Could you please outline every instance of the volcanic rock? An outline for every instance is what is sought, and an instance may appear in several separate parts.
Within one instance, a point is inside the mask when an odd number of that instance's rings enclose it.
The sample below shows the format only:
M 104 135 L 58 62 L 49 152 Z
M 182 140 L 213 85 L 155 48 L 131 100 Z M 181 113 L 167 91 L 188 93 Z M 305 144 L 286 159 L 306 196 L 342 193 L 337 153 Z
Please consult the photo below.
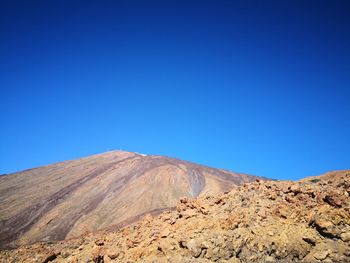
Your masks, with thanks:
M 252 182 L 233 188 L 227 193 L 215 195 L 205 195 L 194 198 L 184 198 L 176 204 L 178 209 L 166 211 L 159 215 L 146 215 L 138 221 L 132 223 L 116 231 L 87 233 L 80 238 L 48 243 L 42 242 L 13 249 L 0 251 L 0 261 L 26 262 L 30 260 L 34 262 L 42 262 L 54 247 L 56 251 L 70 250 L 71 257 L 65 257 L 59 252 L 53 262 L 88 262 L 88 260 L 118 262 L 260 262 L 349 262 L 350 254 L 349 234 L 350 230 L 350 200 L 349 196 L 350 172 L 345 171 L 340 174 L 334 174 L 334 178 L 327 174 L 327 181 L 322 177 L 302 180 L 298 183 L 299 187 L 297 194 L 291 190 L 295 182 L 283 181 Z M 323 198 L 330 193 L 342 197 L 342 206 L 332 206 Z M 266 217 L 263 221 L 256 211 L 264 211 Z M 195 216 L 188 217 L 182 216 L 187 211 L 192 211 Z M 104 240 L 104 246 L 96 246 L 95 241 Z M 276 208 L 285 212 L 285 216 L 281 216 L 281 212 L 277 212 Z M 77 249 L 83 241 L 84 245 L 82 250 Z M 110 251 L 115 251 L 115 256 L 110 257 Z M 203 207 L 207 213 L 200 212 Z M 287 194 L 290 201 L 285 200 Z M 78 244 L 74 250 L 74 244 Z M 270 199 L 273 194 L 274 200 Z

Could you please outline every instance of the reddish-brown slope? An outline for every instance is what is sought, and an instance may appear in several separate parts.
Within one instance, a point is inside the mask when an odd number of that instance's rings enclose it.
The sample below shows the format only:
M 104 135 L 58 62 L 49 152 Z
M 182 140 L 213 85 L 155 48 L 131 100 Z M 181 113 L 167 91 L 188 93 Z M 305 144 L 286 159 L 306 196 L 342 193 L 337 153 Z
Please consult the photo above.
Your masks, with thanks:
M 195 197 L 205 194 L 214 194 L 229 190 L 238 185 L 253 180 L 257 177 L 225 171 L 167 157 L 159 156 L 147 156 L 134 153 L 119 151 L 113 151 L 77 160 L 59 163 L 4 176 L 0 178 L 0 247 L 13 246 L 40 241 L 60 240 L 77 236 L 87 232 L 108 228 L 147 212 L 174 206 L 180 197 Z
M 174 210 L 165 212 L 155 217 L 146 216 L 138 222 L 116 232 L 102 232 L 85 235 L 79 238 L 60 242 L 40 243 L 11 250 L 0 251 L 0 262 L 80 262 L 228 262 L 234 263 L 261 262 L 350 262 L 350 170 L 338 176 L 332 177 L 303 180 L 299 182 L 283 181 L 258 181 L 234 188 L 228 193 L 194 198 L 182 198 Z

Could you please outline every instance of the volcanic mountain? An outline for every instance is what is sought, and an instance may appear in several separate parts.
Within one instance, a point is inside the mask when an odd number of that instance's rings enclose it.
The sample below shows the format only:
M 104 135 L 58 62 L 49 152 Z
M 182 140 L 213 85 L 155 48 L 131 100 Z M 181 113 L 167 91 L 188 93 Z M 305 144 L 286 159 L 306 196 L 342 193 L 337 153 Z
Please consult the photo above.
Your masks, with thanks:
M 0 250 L 0 262 L 36 262 L 40 263 L 55 262 L 93 262 L 97 263 L 120 262 L 170 262 L 174 263 L 193 262 L 225 262 L 229 263 L 274 262 L 350 262 L 350 170 L 327 173 L 321 177 L 306 178 L 297 182 L 287 181 L 264 181 L 258 180 L 235 187 L 228 192 L 212 195 L 200 196 L 196 198 L 181 198 L 173 210 L 163 212 L 159 215 L 146 215 L 138 221 L 115 231 L 100 231 L 83 235 L 77 238 L 56 242 L 41 242 L 9 250 Z
M 136 153 L 121 151 L 112 151 L 76 160 L 63 162 L 32 169 L 0 177 L 0 247 L 11 247 L 41 241 L 61 240 L 79 236 L 87 232 L 117 228 L 135 221 L 147 213 L 156 214 L 175 206 L 180 197 L 194 197 L 217 194 L 228 191 L 244 183 L 254 181 L 257 177 L 209 167 L 168 157 L 152 155 L 148 156 Z

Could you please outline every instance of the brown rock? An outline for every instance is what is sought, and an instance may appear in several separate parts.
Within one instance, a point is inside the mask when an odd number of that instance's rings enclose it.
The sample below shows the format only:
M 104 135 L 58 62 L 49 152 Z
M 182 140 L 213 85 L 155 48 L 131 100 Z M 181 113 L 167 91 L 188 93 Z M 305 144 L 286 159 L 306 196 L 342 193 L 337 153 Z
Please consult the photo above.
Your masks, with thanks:
M 55 260 L 57 258 L 57 254 L 53 252 L 49 252 L 51 253 L 48 253 L 43 261 L 43 263 L 45 263 Z
M 327 250 L 321 250 L 323 251 L 318 251 L 313 254 L 314 258 L 318 260 L 322 260 L 327 259 L 325 258 L 329 255 L 329 251 Z
M 274 192 L 270 192 L 272 193 L 268 193 L 268 198 L 271 200 L 276 200 L 277 196 L 278 195 Z
M 341 230 L 340 228 L 336 226 L 330 221 L 329 221 L 322 219 L 316 219 L 314 222 L 315 227 L 316 225 L 316 230 L 323 236 L 327 238 L 340 238 Z
M 119 252 L 116 252 L 112 250 L 108 250 L 106 254 L 107 254 L 107 256 L 111 259 L 115 259 L 119 256 Z
M 180 240 L 178 243 L 180 248 L 187 248 L 187 242 L 184 240 Z
M 68 258 L 70 256 L 70 252 L 66 250 L 65 250 L 61 252 L 61 256 L 64 258 Z
M 201 246 L 199 242 L 193 239 L 192 239 L 187 243 L 187 247 L 191 253 L 193 257 L 197 258 L 198 257 L 199 257 L 202 251 L 202 250 Z
M 169 211 L 165 211 L 167 212 L 163 212 L 159 217 L 163 222 L 168 222 L 166 221 L 170 220 L 171 216 L 171 212 Z
M 270 231 L 266 233 L 270 236 L 274 236 L 272 235 L 276 234 L 272 231 Z
M 342 233 L 340 236 L 341 240 L 344 242 L 349 242 L 350 240 L 350 232 L 344 232 L 346 233 Z
M 265 258 L 265 262 L 267 263 L 276 262 L 275 258 L 271 256 L 266 256 Z
M 196 216 L 197 216 L 197 211 L 193 209 L 189 209 L 185 210 L 181 212 L 180 213 L 181 216 L 186 219 Z
M 162 230 L 160 234 L 161 239 L 162 238 L 166 238 L 168 235 L 169 237 L 170 231 L 168 228 L 166 228 Z
M 135 247 L 136 243 L 132 240 L 131 239 L 127 239 L 126 244 L 128 248 L 132 248 Z
M 92 262 L 99 263 L 103 263 L 104 261 L 104 256 L 99 254 L 95 255 L 94 255 L 92 259 L 94 261 Z
M 315 222 L 316 226 L 318 226 L 320 228 L 325 229 L 329 228 L 333 226 L 333 223 L 329 221 L 327 221 L 323 219 L 316 219 Z
M 79 262 L 79 261 L 76 256 L 72 256 L 68 258 L 67 261 L 71 263 Z M 91 258 L 90 261 L 91 263 Z
M 96 240 L 95 243 L 97 246 L 103 246 L 104 245 L 104 241 L 100 239 L 98 240 Z
M 289 215 L 289 213 L 287 209 L 288 208 L 283 207 L 279 207 L 276 211 L 276 214 L 281 217 L 286 219 Z
M 300 187 L 298 183 L 295 184 L 294 184 L 290 187 L 290 191 L 294 193 L 295 195 L 301 192 L 300 189 Z
M 315 246 L 316 243 L 315 239 L 309 236 L 304 236 L 302 239 L 307 243 L 313 246 Z
M 326 195 L 323 200 L 330 205 L 336 207 L 340 208 L 341 206 L 342 208 L 342 201 L 338 196 L 332 195 Z

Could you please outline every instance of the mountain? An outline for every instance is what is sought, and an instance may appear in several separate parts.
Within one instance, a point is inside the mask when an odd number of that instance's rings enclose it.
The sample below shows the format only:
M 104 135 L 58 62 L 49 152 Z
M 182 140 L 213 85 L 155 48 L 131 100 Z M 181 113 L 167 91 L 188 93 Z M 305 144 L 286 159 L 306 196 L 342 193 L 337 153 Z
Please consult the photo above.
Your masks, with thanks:
M 330 181 L 328 180 L 333 180 L 337 181 L 340 180 L 349 173 L 349 170 L 338 170 L 334 171 L 331 171 L 326 173 L 319 176 L 315 176 L 307 177 L 299 181 L 301 181 L 306 182 L 312 180 L 318 181 L 322 179 L 323 180 Z
M 120 151 L 113 151 L 80 159 L 53 164 L 0 177 L 0 247 L 10 247 L 42 241 L 62 240 L 82 235 L 83 233 L 106 229 L 114 229 L 130 223 L 138 219 L 146 213 L 158 214 L 165 209 L 171 209 L 181 197 L 195 197 L 225 192 L 244 183 L 253 181 L 259 177 L 216 169 L 201 165 L 168 157 L 152 155 L 148 156 L 136 153 Z
M 137 222 L 117 231 L 111 232 L 105 231 L 87 234 L 78 238 L 60 242 L 40 243 L 11 250 L 0 251 L 0 261 L 9 262 L 107 262 L 258 262 L 350 262 L 350 171 L 333 172 L 319 177 L 307 178 L 298 182 L 286 181 L 256 181 L 232 188 L 229 192 L 213 195 L 200 196 L 196 198 L 182 198 L 177 204 L 175 210 L 166 211 L 156 216 L 147 215 Z

